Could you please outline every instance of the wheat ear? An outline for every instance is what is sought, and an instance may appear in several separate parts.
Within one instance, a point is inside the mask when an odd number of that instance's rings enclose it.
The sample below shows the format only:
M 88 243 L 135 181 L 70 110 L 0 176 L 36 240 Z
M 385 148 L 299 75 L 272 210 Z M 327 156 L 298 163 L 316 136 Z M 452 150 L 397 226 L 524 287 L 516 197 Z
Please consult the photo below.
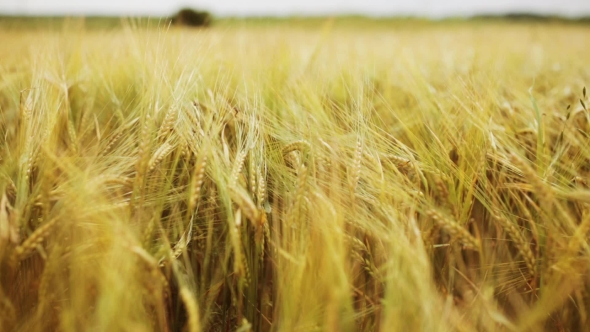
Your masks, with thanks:
M 174 106 L 168 110 L 160 128 L 157 135 L 158 139 L 162 139 L 164 138 L 171 132 L 176 121 L 177 115 L 177 110 Z
M 289 211 L 289 219 L 291 223 L 299 221 L 300 215 L 300 207 L 302 202 L 304 198 L 305 190 L 307 182 L 307 168 L 302 165 L 298 172 L 298 179 L 295 197 L 295 199 Z
M 260 208 L 262 208 L 265 200 L 266 192 L 266 182 L 264 177 L 259 167 L 257 170 L 257 177 L 258 181 L 257 190 L 256 196 L 259 209 Z
M 312 148 L 311 147 L 309 143 L 303 140 L 299 140 L 291 143 L 286 146 L 282 149 L 282 154 L 285 155 L 293 151 L 299 151 L 301 152 L 308 151 Z
M 519 252 L 523 258 L 531 274 L 532 275 L 536 275 L 536 271 L 535 256 L 531 250 L 529 245 L 521 233 L 514 224 L 505 218 L 494 213 L 493 217 L 502 227 L 511 238 L 514 242 Z
M 106 146 L 101 153 L 103 156 L 109 153 L 113 148 L 117 142 L 118 142 L 125 132 L 123 130 L 112 137 L 109 141 Z
M 479 241 L 474 237 L 464 228 L 456 222 L 444 216 L 440 213 L 434 210 L 427 211 L 427 215 L 435 221 L 439 226 L 453 237 L 458 239 L 463 245 L 467 249 L 471 249 L 479 251 L 480 245 Z
M 207 156 L 203 154 L 202 157 L 197 160 L 197 164 L 194 170 L 191 181 L 191 196 L 189 202 L 189 211 L 193 211 L 197 204 L 200 197 L 201 188 L 204 180 L 205 171 L 207 163 Z
M 360 178 L 361 168 L 361 164 L 363 153 L 363 148 L 362 144 L 360 140 L 359 141 L 358 139 L 352 168 L 351 177 L 351 186 L 352 192 L 355 192 Z
M 173 148 L 173 146 L 172 145 L 168 143 L 164 143 L 158 148 L 152 157 L 149 161 L 148 166 L 148 168 L 150 172 L 154 170 L 157 165 L 163 160 L 163 158 L 167 156 Z
M 534 189 L 542 204 L 546 209 L 550 209 L 554 197 L 550 187 L 545 183 L 527 163 L 520 158 L 514 154 L 511 154 L 510 157 L 511 162 L 517 166 L 521 170 L 525 177 L 530 182 Z
M 232 186 L 236 184 L 243 167 L 245 159 L 247 155 L 247 150 L 242 150 L 244 151 L 239 152 L 236 158 L 230 177 L 230 186 Z
M 42 243 L 51 230 L 53 226 L 57 223 L 58 218 L 53 218 L 38 228 L 20 245 L 16 247 L 12 255 L 11 261 L 15 264 L 19 262 L 28 256 L 38 245 Z

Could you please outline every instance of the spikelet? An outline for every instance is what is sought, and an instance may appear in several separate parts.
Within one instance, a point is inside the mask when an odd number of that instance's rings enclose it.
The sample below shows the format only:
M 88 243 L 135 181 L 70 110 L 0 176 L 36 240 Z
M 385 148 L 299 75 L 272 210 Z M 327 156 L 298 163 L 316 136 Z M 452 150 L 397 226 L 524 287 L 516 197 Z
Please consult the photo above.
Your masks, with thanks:
M 364 264 L 364 258 L 362 254 L 357 250 L 352 250 L 351 252 L 351 256 L 356 259 L 356 260 L 362 264 Z
M 261 244 L 261 249 L 263 252 L 264 248 L 264 229 L 266 226 L 267 221 L 266 216 L 266 214 L 262 211 L 260 214 L 260 218 L 258 224 L 256 224 L 255 233 L 255 239 L 256 243 Z
M 351 254 L 360 264 L 365 272 L 370 276 L 374 278 L 378 278 L 379 277 L 377 268 L 376 267 L 370 259 L 371 258 L 364 257 L 369 255 L 366 254 L 362 254 L 355 250 L 354 249 L 351 253 Z
M 427 247 L 429 246 L 433 246 L 436 233 L 440 231 L 440 225 L 436 223 L 430 227 L 427 231 L 422 234 L 422 239 L 424 243 Z
M 91 112 L 87 110 L 85 111 L 83 111 L 82 114 L 79 127 L 79 132 L 85 132 L 89 126 L 92 112 Z
M 266 193 L 266 182 L 264 177 L 259 167 L 257 170 L 257 175 L 258 183 L 256 195 L 257 195 L 257 199 L 258 207 L 261 208 L 264 206 L 265 199 Z
M 309 143 L 303 140 L 299 140 L 291 143 L 286 146 L 282 149 L 282 153 L 285 159 L 290 166 L 295 170 L 299 168 L 301 164 L 301 156 L 305 153 L 310 151 L 311 147 Z M 291 153 L 299 150 L 300 154 Z
M 139 140 L 140 140 L 138 152 L 138 158 L 135 166 L 136 174 L 135 180 L 140 189 L 136 194 L 140 196 L 142 195 L 144 176 L 146 164 L 148 160 L 148 147 L 150 143 L 149 129 L 151 120 L 151 117 L 148 112 L 145 119 L 145 122 L 141 130 Z
M 448 199 L 449 193 L 447 187 L 443 181 L 441 177 L 435 175 L 434 178 L 434 182 L 437 193 L 440 199 L 446 202 L 448 201 Z
M 150 246 L 150 242 L 152 238 L 153 233 L 156 228 L 156 222 L 153 217 L 148 221 L 147 225 L 144 230 L 143 235 L 144 247 L 149 248 Z
M 107 154 L 112 150 L 115 145 L 123 135 L 125 131 L 121 131 L 113 136 L 109 141 L 106 146 L 101 153 L 103 156 Z
M 234 214 L 234 224 L 229 224 L 229 237 L 234 257 L 234 264 L 233 268 L 234 272 L 240 279 L 241 282 L 243 279 L 247 274 L 245 270 L 244 261 L 245 261 L 244 256 L 242 249 L 242 245 L 240 237 L 241 213 L 242 210 L 239 207 Z
M 184 140 L 182 140 L 182 142 L 180 145 L 181 156 L 185 159 L 185 163 L 186 161 L 187 163 L 191 156 L 191 150 L 189 147 L 188 143 Z
M 359 239 L 355 236 L 347 235 L 349 234 L 344 234 L 344 238 L 349 242 L 351 246 L 355 251 L 364 252 L 368 252 L 368 250 L 365 244 Z
M 161 125 L 157 135 L 157 138 L 161 140 L 165 139 L 166 137 L 172 130 L 176 121 L 177 115 L 177 110 L 174 106 L 168 110 L 168 111 Z
M 20 245 L 16 247 L 12 255 L 11 262 L 15 265 L 22 260 L 28 256 L 36 247 L 42 243 L 51 230 L 53 226 L 57 223 L 58 218 L 54 218 L 49 221 L 45 223 L 38 228 Z
M 244 162 L 247 155 L 247 151 L 243 150 L 237 154 L 234 165 L 231 172 L 229 185 L 232 186 L 236 184 L 243 167 Z
M 290 223 L 297 222 L 300 218 L 300 206 L 303 201 L 307 182 L 307 168 L 302 165 L 298 172 L 298 180 L 295 194 L 295 198 L 289 210 L 288 217 Z
M 529 245 L 521 233 L 514 224 L 505 218 L 497 214 L 493 214 L 493 218 L 501 225 L 504 231 L 511 237 L 519 252 L 523 258 L 529 271 L 533 276 L 536 275 L 536 269 L 535 256 L 531 250 Z
M 32 171 L 35 158 L 35 155 L 34 150 L 32 147 L 33 136 L 29 136 L 26 141 L 24 151 L 29 154 L 27 155 L 23 166 L 25 167 L 24 170 L 25 175 L 24 176 L 24 183 L 28 183 Z
M 197 162 L 191 180 L 191 194 L 189 202 L 189 211 L 193 211 L 197 204 L 200 197 L 201 188 L 204 180 L 205 171 L 207 163 L 207 156 L 203 155 Z
M 200 127 L 200 121 L 198 117 L 198 116 L 201 111 L 197 106 L 197 104 L 195 103 L 193 103 L 193 107 L 194 111 L 190 110 L 187 110 L 185 113 L 189 119 L 190 122 L 195 126 Z
M 390 160 L 394 162 L 395 163 L 397 167 L 404 168 L 409 166 L 412 162 L 410 159 L 391 154 L 386 154 L 388 155 L 384 155 L 385 158 Z
M 191 291 L 186 287 L 182 287 L 179 293 L 186 310 L 188 318 L 186 331 L 191 332 L 197 332 L 201 331 L 199 313 L 198 307 L 198 303 L 195 298 Z
M 256 174 L 253 155 L 251 154 L 250 158 L 249 159 L 249 169 L 248 173 L 249 173 L 250 193 L 253 195 L 255 195 L 257 191 L 256 190 L 257 185 L 256 178 Z
M 173 249 L 172 254 L 173 259 L 177 259 L 183 252 L 188 246 L 191 240 L 192 240 L 192 236 L 190 235 L 192 232 L 192 221 L 188 229 L 183 233 L 181 237 L 177 242 Z
M 252 280 L 251 276 L 250 269 L 246 255 L 242 255 L 242 261 L 243 275 L 241 275 L 241 282 L 243 282 L 243 285 L 246 286 L 246 287 L 250 285 Z M 245 230 L 245 227 L 241 229 Z
M 456 222 L 445 217 L 437 211 L 433 210 L 430 210 L 425 213 L 431 218 L 444 230 L 452 237 L 457 238 L 463 245 L 465 249 L 479 250 L 480 246 L 479 241 L 475 238 L 464 228 Z
M 308 151 L 312 148 L 311 147 L 309 143 L 303 140 L 299 140 L 291 143 L 286 146 L 282 149 L 282 154 L 285 155 L 289 153 L 294 151 L 298 151 L 303 152 Z
M 287 165 L 290 166 L 295 172 L 299 167 L 300 164 L 301 166 L 301 160 L 300 156 L 292 151 L 286 155 L 284 155 L 284 159 L 285 159 Z
M 543 207 L 549 210 L 553 202 L 553 194 L 550 187 L 541 179 L 529 165 L 520 158 L 514 154 L 511 154 L 510 161 L 518 167 L 522 172 L 527 180 L 530 182 L 534 189 L 537 196 L 541 202 Z
M 173 148 L 174 147 L 170 144 L 166 142 L 159 147 L 153 155 L 149 161 L 148 166 L 148 168 L 150 172 L 154 170 L 157 165 L 168 155 Z
M 23 99 L 24 92 L 27 91 L 32 90 L 30 89 L 20 90 L 19 100 L 19 104 L 21 123 L 25 126 L 29 121 L 32 115 L 32 110 L 33 106 L 32 95 L 28 93 L 27 99 Z
M 35 156 L 33 155 L 31 155 L 27 160 L 26 167 L 26 171 L 25 176 L 26 182 L 28 182 L 30 178 L 32 171 L 33 173 L 33 168 L 35 160 Z
M 363 153 L 363 148 L 362 144 L 360 140 L 358 140 L 355 154 L 352 167 L 351 168 L 351 188 L 353 192 L 356 191 L 357 186 L 360 178 L 361 168 L 361 164 Z
M 264 242 L 265 241 L 270 241 L 270 227 L 268 222 L 265 222 L 263 225 L 263 244 Z M 264 244 L 263 247 L 264 249 Z
M 70 145 L 74 154 L 78 154 L 78 144 L 77 135 L 74 128 L 72 121 L 68 120 L 67 123 L 67 130 L 69 137 L 70 141 Z
M 16 185 L 14 183 L 11 179 L 8 179 L 8 183 L 6 187 L 6 193 L 9 203 L 10 201 L 12 205 L 16 199 L 17 191 Z

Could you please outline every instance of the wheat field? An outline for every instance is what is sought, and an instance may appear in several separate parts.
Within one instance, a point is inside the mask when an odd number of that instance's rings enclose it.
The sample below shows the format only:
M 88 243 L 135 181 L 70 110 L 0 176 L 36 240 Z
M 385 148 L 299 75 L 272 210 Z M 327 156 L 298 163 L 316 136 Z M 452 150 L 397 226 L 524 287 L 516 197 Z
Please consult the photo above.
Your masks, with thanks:
M 165 26 L 146 28 L 133 20 L 116 29 L 86 29 L 82 22 L 68 21 L 59 29 L 5 29 L 0 31 L 0 331 L 580 331 L 588 329 L 590 308 L 590 179 L 590 104 L 584 86 L 590 79 L 590 25 L 470 22 L 344 23 L 336 19 L 310 23 L 226 24 L 199 31 Z

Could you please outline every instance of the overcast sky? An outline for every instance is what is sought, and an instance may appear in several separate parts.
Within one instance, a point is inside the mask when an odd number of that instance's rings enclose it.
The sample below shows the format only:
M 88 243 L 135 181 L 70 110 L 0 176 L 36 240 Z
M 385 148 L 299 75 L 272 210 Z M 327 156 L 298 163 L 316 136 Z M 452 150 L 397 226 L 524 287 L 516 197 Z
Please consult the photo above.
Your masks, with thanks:
M 49 14 L 132 15 L 167 15 L 182 7 L 190 7 L 206 9 L 217 15 L 270 15 L 354 13 L 376 15 L 414 14 L 435 17 L 455 15 L 469 15 L 477 13 L 525 12 L 550 13 L 574 16 L 590 15 L 590 0 L 428 0 L 272 0 L 135 0 L 0 0 L 0 13 L 11 14 Z

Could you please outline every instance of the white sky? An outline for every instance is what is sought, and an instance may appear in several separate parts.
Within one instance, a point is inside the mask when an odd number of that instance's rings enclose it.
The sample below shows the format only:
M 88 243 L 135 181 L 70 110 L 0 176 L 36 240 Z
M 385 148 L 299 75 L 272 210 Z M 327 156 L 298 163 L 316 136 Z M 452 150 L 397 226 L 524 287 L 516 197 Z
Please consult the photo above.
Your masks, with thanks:
M 573 16 L 590 15 L 590 0 L 435 0 L 282 0 L 143 0 L 0 0 L 0 13 L 9 14 L 71 14 L 108 15 L 112 14 L 125 15 L 169 15 L 181 7 L 190 7 L 208 10 L 217 15 L 270 15 L 354 13 L 376 15 L 413 14 L 437 17 L 455 15 L 469 15 L 477 13 L 494 13 L 512 11 L 562 14 Z

